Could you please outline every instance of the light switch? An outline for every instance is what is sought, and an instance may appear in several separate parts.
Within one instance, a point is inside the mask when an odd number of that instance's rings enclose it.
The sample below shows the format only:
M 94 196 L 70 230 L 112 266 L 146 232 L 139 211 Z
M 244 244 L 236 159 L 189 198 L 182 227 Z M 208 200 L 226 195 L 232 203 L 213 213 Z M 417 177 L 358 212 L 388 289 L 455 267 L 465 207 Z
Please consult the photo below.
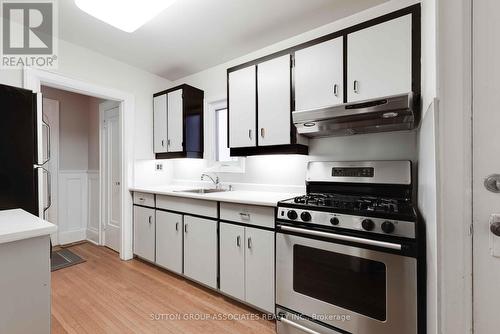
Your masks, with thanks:
M 493 231 L 498 224 L 500 224 L 500 214 L 493 214 L 490 216 L 489 225 L 489 240 L 490 252 L 492 256 L 496 257 L 500 257 L 500 236 L 494 235 Z

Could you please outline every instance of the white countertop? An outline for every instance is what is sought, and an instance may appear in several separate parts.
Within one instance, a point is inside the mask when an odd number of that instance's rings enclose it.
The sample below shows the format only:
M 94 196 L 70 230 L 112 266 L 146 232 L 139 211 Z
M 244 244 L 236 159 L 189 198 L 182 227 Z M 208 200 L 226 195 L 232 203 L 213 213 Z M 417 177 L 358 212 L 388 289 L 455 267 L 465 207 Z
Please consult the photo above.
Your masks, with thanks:
M 11 210 L 6 210 L 0 211 L 0 244 L 10 242 L 46 235 L 53 233 L 57 230 L 56 225 L 52 224 L 21 209 L 13 209 Z
M 175 186 L 170 186 L 133 187 L 129 189 L 133 191 L 163 195 L 207 200 L 223 202 L 238 203 L 263 206 L 270 206 L 275 207 L 279 201 L 289 199 L 303 194 L 299 193 L 273 192 L 271 191 L 246 191 L 240 190 L 203 194 L 182 192 L 182 190 L 194 189 L 198 187 Z

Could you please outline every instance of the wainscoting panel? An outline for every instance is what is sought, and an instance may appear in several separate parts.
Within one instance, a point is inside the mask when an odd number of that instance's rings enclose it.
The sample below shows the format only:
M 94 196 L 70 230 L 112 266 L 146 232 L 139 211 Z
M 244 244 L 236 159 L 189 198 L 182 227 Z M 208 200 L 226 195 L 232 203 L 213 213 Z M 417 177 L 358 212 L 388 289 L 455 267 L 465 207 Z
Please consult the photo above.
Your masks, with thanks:
M 59 222 L 58 238 L 59 244 L 66 244 L 79 241 L 86 240 L 86 234 L 88 211 L 88 176 L 87 171 L 66 171 L 59 171 Z
M 99 171 L 88 171 L 88 212 L 87 235 L 87 239 L 95 243 L 99 243 L 99 195 L 100 191 L 99 182 Z

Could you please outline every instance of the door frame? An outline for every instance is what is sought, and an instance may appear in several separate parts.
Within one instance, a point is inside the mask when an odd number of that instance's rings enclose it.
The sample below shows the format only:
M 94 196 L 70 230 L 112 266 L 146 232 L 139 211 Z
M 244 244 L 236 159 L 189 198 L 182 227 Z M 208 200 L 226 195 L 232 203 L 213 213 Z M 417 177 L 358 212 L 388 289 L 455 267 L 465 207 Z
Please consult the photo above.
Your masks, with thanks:
M 109 195 L 107 190 L 108 174 L 107 154 L 108 150 L 107 143 L 107 139 L 103 136 L 107 135 L 105 129 L 105 112 L 111 109 L 118 107 L 119 109 L 118 113 L 119 121 L 120 123 L 122 118 L 123 108 L 122 103 L 115 101 L 106 101 L 99 104 L 99 189 L 99 245 L 106 246 L 106 237 L 104 228 L 109 217 L 110 211 L 108 203 L 109 203 Z M 121 217 L 121 230 L 123 227 L 123 217 Z M 122 142 L 121 133 L 120 134 L 120 143 Z
M 60 103 L 58 100 L 47 98 L 42 96 L 42 107 L 43 105 L 43 100 L 48 100 L 56 102 L 57 106 L 56 117 L 55 115 L 56 124 L 49 124 L 51 127 L 50 133 L 54 135 L 54 139 L 50 139 L 51 141 L 51 156 L 50 160 L 55 163 L 53 164 L 54 170 L 49 170 L 52 175 L 52 180 L 55 185 L 51 189 L 52 205 L 51 209 L 55 212 L 56 218 L 55 224 L 59 227 L 59 205 L 58 201 L 59 179 L 59 153 L 60 141 L 59 143 L 60 135 Z M 54 245 L 59 245 L 59 231 L 55 231 L 51 236 Z M 42 117 L 46 113 L 42 112 Z
M 133 258 L 132 238 L 132 222 L 133 218 L 132 209 L 132 195 L 128 189 L 133 183 L 133 142 L 135 107 L 135 95 L 111 88 L 71 78 L 44 70 L 25 67 L 23 70 L 23 84 L 24 88 L 29 89 L 35 92 L 41 92 L 41 85 L 108 100 L 120 101 L 122 113 L 120 119 L 121 153 L 122 153 L 121 162 L 121 212 L 122 222 L 121 237 L 120 258 L 123 260 L 129 260 Z

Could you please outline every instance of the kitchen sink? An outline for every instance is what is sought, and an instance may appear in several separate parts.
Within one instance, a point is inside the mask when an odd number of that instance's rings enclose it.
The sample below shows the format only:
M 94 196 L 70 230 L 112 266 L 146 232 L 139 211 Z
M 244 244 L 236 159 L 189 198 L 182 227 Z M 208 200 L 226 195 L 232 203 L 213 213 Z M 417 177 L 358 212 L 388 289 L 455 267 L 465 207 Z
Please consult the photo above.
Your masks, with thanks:
M 201 188 L 199 189 L 180 190 L 176 191 L 177 192 L 182 192 L 193 193 L 202 194 L 215 193 L 222 192 L 226 192 L 229 190 L 223 189 L 207 189 Z

